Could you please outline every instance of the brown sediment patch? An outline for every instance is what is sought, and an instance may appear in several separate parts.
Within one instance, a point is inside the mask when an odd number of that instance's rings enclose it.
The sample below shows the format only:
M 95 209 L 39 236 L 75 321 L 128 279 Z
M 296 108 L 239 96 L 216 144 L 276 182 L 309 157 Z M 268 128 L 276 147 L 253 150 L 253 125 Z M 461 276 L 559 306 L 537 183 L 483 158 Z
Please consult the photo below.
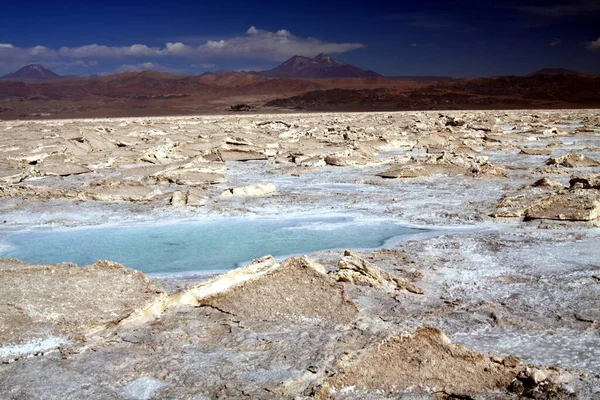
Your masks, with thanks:
M 216 308 L 227 313 L 261 320 L 296 319 L 321 319 L 338 323 L 349 323 L 357 317 L 358 310 L 352 301 L 348 298 L 342 285 L 334 281 L 316 268 L 308 259 L 295 257 L 287 260 L 279 267 L 270 269 L 259 276 L 234 286 L 229 289 L 204 298 L 198 299 L 198 304 Z
M 411 334 L 403 334 L 391 337 L 363 354 L 356 359 L 340 362 L 338 374 L 326 380 L 316 398 L 324 399 L 344 391 L 353 392 L 382 392 L 388 395 L 408 391 L 419 391 L 440 392 L 457 396 L 464 396 L 498 390 L 505 390 L 521 370 L 521 362 L 513 357 L 502 358 L 490 357 L 454 344 L 439 330 L 431 327 L 424 327 Z

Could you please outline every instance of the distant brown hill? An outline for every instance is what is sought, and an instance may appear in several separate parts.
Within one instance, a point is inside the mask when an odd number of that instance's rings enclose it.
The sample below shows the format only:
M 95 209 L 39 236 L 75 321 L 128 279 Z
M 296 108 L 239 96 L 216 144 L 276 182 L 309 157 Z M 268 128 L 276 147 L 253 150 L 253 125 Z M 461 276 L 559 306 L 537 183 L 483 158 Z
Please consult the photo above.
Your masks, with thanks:
M 270 70 L 257 72 L 252 73 L 264 77 L 289 78 L 360 78 L 375 77 L 382 76 L 373 71 L 365 70 L 358 67 L 344 63 L 329 56 L 324 54 L 320 54 L 313 58 L 301 56 L 295 56 L 289 59 L 280 65 Z
M 115 117 L 126 116 L 175 115 L 227 112 L 231 105 L 243 105 L 234 109 L 259 111 L 267 107 L 269 112 L 283 112 L 287 109 L 341 111 L 437 109 L 590 107 L 600 107 L 600 77 L 569 74 L 538 74 L 533 76 L 467 79 L 456 81 L 411 81 L 380 77 L 348 78 L 272 78 L 239 72 L 210 74 L 202 76 L 180 76 L 162 72 L 147 71 L 81 78 L 0 80 L 0 119 L 33 118 Z
M 537 71 L 530 75 L 531 76 L 542 75 L 585 75 L 577 71 L 563 68 L 544 68 Z
M 0 80 L 0 119 L 7 119 L 37 117 L 89 117 L 155 115 L 175 115 L 226 111 L 231 104 L 247 102 L 256 106 L 274 98 L 293 95 L 328 87 L 326 83 L 311 80 L 267 78 L 245 73 L 232 73 L 201 76 L 181 76 L 160 72 L 147 71 L 143 72 L 129 72 L 103 76 L 48 80 Z
M 58 98 L 71 98 L 80 96 L 113 97 L 127 98 L 136 97 L 180 97 L 198 95 L 204 96 L 209 95 L 219 96 L 260 93 L 264 91 L 285 93 L 300 92 L 322 88 L 322 84 L 308 80 L 278 79 L 265 78 L 249 74 L 237 73 L 197 77 L 191 76 L 179 76 L 160 72 L 146 71 L 137 73 L 130 72 L 98 77 L 75 78 L 53 82 L 20 82 L 10 81 L 0 82 L 0 98 L 13 97 L 21 97 L 26 99 L 31 96 Z
M 387 88 L 365 89 L 345 89 L 338 88 L 334 89 L 310 91 L 301 95 L 295 96 L 288 98 L 274 100 L 264 105 L 268 107 L 278 107 L 304 109 L 329 109 L 339 107 L 343 109 L 364 107 L 369 108 L 373 107 L 390 109 L 399 108 L 410 107 L 408 99 L 405 95 L 400 94 L 397 90 Z
M 542 108 L 565 107 L 600 107 L 600 77 L 567 74 L 541 75 L 526 77 L 513 76 L 496 78 L 480 78 L 451 83 L 441 82 L 407 91 L 380 88 L 367 90 L 337 89 L 313 91 L 287 98 L 274 99 L 264 105 L 272 107 L 314 110 L 332 110 L 337 108 L 341 110 L 356 109 L 444 109 L 521 108 L 537 107 Z
M 427 82 L 431 83 L 436 82 L 455 82 L 464 80 L 464 78 L 458 78 L 447 76 L 386 76 L 387 79 L 402 81 L 419 82 Z
M 457 83 L 451 85 L 452 89 L 481 95 L 494 96 L 505 96 L 539 100 L 559 101 L 573 103 L 595 102 L 600 100 L 600 77 L 596 77 L 574 74 L 564 74 L 537 74 L 526 77 L 513 76 L 494 78 L 479 78 Z

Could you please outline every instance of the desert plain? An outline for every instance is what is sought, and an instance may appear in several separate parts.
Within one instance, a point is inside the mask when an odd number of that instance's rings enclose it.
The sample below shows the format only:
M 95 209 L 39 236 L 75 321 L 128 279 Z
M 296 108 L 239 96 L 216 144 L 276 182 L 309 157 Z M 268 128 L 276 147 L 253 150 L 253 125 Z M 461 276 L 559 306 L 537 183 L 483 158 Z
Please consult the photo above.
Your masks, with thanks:
M 0 397 L 8 399 L 73 399 L 230 398 L 437 399 L 600 398 L 600 114 L 599 110 L 440 111 L 230 115 L 0 121 L 0 237 L 29 229 L 65 230 L 88 226 L 112 226 L 225 217 L 251 218 L 314 215 L 342 215 L 350 218 L 391 220 L 424 230 L 371 250 L 326 250 L 279 260 L 266 254 L 241 268 L 217 275 L 154 276 L 103 259 L 83 268 L 68 262 L 44 266 L 6 258 L 0 260 Z

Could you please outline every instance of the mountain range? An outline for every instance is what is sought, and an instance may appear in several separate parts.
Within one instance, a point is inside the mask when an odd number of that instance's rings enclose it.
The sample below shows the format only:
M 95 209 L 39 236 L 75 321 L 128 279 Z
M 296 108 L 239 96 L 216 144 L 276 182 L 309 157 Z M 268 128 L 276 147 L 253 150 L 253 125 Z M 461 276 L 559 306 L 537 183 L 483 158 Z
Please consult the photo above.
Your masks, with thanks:
M 544 69 L 530 75 L 487 78 L 411 77 L 385 77 L 341 62 L 325 55 L 320 55 L 314 58 L 295 56 L 272 70 L 257 72 L 220 72 L 195 76 L 181 76 L 159 71 L 126 72 L 103 76 L 78 77 L 60 76 L 38 65 L 27 66 L 0 79 L 0 119 L 152 116 L 217 113 L 229 110 L 264 110 L 272 113 L 282 109 L 318 111 L 424 110 L 436 109 L 577 108 L 600 107 L 600 78 L 562 69 Z
M 296 55 L 271 70 L 242 72 L 242 74 L 253 75 L 268 78 L 319 79 L 354 78 L 375 78 L 383 76 L 371 70 L 365 70 L 353 65 L 347 64 L 325 54 L 320 54 L 313 58 Z M 73 76 L 61 76 L 38 64 L 31 64 L 24 67 L 15 72 L 2 76 L 0 80 L 29 81 L 74 78 Z M 388 76 L 387 79 L 416 82 L 425 82 L 458 81 L 463 79 L 443 76 Z M 576 71 L 562 68 L 545 68 L 527 76 L 584 75 Z M 239 73 L 229 71 L 205 72 L 201 77 L 217 75 L 234 75 Z M 177 75 L 156 72 L 156 74 L 177 78 Z
M 373 71 L 363 69 L 337 60 L 330 56 L 324 54 L 320 54 L 313 58 L 301 56 L 294 56 L 273 69 L 262 71 L 251 71 L 246 73 L 248 74 L 270 78 L 310 78 L 314 79 L 333 78 L 359 78 L 380 77 L 381 75 Z M 1 80 L 13 80 L 17 81 L 44 80 L 64 78 L 38 64 L 33 64 L 24 67 L 13 73 L 0 77 Z M 215 73 L 208 72 L 201 76 L 214 75 L 232 74 L 228 71 L 220 71 Z

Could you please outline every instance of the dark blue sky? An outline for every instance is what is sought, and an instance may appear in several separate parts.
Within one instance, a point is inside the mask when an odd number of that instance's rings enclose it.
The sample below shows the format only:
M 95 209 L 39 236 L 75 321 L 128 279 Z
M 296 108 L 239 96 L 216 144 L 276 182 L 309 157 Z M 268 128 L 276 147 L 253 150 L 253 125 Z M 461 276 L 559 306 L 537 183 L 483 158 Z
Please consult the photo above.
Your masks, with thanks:
M 0 16 L 0 74 L 30 63 L 40 63 L 59 73 L 85 75 L 131 70 L 153 69 L 190 74 L 199 74 L 207 70 L 228 69 L 263 69 L 272 67 L 294 54 L 313 56 L 320 52 L 328 53 L 343 61 L 387 75 L 427 75 L 486 76 L 530 73 L 544 67 L 562 67 L 600 75 L 600 0 L 506 2 L 490 1 L 357 1 L 335 2 L 309 0 L 298 2 L 237 1 L 205 2 L 112 1 L 94 2 L 71 1 L 51 2 L 34 0 L 20 3 L 15 1 L 2 5 Z

